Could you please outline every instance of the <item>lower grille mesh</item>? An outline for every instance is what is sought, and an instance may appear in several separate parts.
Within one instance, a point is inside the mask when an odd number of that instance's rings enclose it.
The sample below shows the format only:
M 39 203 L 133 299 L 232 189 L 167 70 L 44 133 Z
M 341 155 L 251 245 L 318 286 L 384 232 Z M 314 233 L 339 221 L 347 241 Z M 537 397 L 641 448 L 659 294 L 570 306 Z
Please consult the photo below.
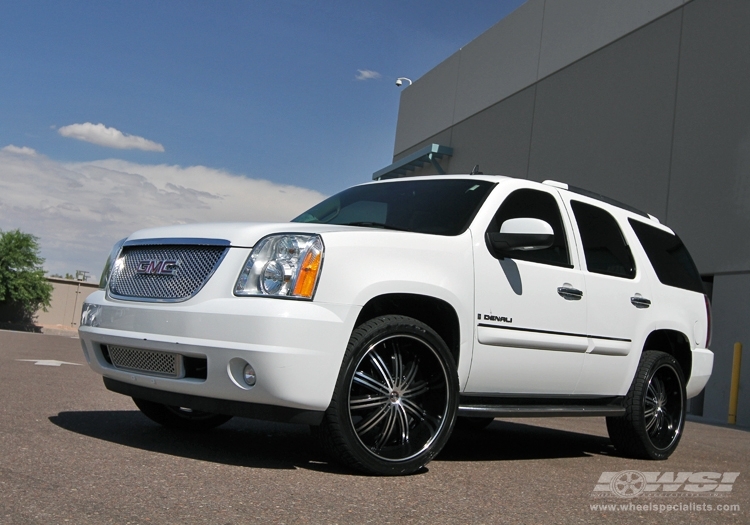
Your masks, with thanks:
M 182 356 L 178 354 L 131 348 L 111 345 L 107 345 L 107 350 L 112 363 L 115 368 L 155 375 L 178 378 L 183 376 Z

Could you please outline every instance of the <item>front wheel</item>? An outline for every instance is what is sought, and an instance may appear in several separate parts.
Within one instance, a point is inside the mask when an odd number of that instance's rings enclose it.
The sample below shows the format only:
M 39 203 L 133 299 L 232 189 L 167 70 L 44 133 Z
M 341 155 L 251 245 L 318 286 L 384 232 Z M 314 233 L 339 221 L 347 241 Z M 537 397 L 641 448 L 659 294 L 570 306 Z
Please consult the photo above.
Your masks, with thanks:
M 171 406 L 136 398 L 132 399 L 143 414 L 153 421 L 169 428 L 173 428 L 183 430 L 207 430 L 223 424 L 230 420 L 233 416 L 203 412 L 182 407 Z
M 668 458 L 676 448 L 681 437 L 685 422 L 686 406 L 685 380 L 680 366 L 673 356 L 659 351 L 645 351 L 642 355 L 636 375 L 625 400 L 626 413 L 622 417 L 607 417 L 607 427 L 610 438 L 616 449 L 624 455 L 637 458 L 661 460 Z
M 458 382 L 455 362 L 445 342 L 428 326 L 412 318 L 396 315 L 379 317 L 364 323 L 355 329 L 349 341 L 332 399 L 319 430 L 320 442 L 330 455 L 349 466 L 371 474 L 390 475 L 410 474 L 424 466 L 440 451 L 449 437 L 455 421 L 458 403 Z

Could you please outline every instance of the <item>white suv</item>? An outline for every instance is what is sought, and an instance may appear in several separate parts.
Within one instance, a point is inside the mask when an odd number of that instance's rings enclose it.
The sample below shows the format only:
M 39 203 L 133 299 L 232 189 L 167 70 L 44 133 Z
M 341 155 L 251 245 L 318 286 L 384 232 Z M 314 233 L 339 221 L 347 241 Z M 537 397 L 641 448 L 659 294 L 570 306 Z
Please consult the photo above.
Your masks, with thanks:
M 86 359 L 110 390 L 130 396 L 145 415 L 163 425 L 187 429 L 212 428 L 235 416 L 310 424 L 331 456 L 355 468 L 376 474 L 406 474 L 421 468 L 440 451 L 456 425 L 479 428 L 497 417 L 542 416 L 606 416 L 611 441 L 622 455 L 664 460 L 676 449 L 684 426 L 686 399 L 699 394 L 711 374 L 710 309 L 698 272 L 680 239 L 654 217 L 611 200 L 556 182 L 539 183 L 497 176 L 473 175 L 404 178 L 358 185 L 329 198 L 288 223 L 183 225 L 138 231 L 115 246 L 103 274 L 102 289 L 87 298 L 79 331 Z

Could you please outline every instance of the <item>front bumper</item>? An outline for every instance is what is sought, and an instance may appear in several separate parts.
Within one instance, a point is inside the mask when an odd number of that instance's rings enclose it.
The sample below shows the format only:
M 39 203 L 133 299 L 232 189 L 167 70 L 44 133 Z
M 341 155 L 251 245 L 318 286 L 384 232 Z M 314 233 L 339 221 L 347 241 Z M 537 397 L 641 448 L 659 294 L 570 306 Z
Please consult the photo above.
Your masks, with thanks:
M 205 301 L 176 304 L 145 304 L 110 300 L 101 292 L 95 292 L 86 301 L 100 306 L 95 326 L 80 326 L 79 332 L 84 354 L 91 368 L 104 377 L 108 388 L 129 395 L 147 389 L 153 390 L 149 398 L 156 401 L 161 392 L 183 395 L 181 407 L 191 398 L 229 402 L 225 407 L 238 403 L 294 409 L 300 411 L 321 412 L 328 408 L 347 344 L 360 307 L 259 297 L 245 298 L 216 298 Z M 206 360 L 206 378 L 169 378 L 115 368 L 106 358 L 106 345 L 170 353 Z M 249 388 L 236 374 L 248 362 L 255 370 L 258 382 Z M 279 419 L 262 415 L 267 412 L 255 410 L 256 418 Z M 109 388 L 116 383 L 135 387 L 129 390 L 125 387 Z M 235 415 L 251 415 L 241 410 L 230 409 Z M 226 409 L 215 411 L 227 413 Z

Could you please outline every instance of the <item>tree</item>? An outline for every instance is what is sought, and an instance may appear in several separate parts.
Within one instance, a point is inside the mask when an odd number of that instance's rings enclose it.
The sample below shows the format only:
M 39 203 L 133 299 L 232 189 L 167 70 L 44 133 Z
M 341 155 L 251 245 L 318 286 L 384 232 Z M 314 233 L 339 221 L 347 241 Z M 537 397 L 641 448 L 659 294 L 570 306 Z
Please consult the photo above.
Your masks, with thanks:
M 44 259 L 39 256 L 39 246 L 37 237 L 17 230 L 4 232 L 0 229 L 0 306 L 7 320 L 18 322 L 32 322 L 34 313 L 40 308 L 46 309 L 50 304 L 53 287 L 45 278 L 42 266 Z

